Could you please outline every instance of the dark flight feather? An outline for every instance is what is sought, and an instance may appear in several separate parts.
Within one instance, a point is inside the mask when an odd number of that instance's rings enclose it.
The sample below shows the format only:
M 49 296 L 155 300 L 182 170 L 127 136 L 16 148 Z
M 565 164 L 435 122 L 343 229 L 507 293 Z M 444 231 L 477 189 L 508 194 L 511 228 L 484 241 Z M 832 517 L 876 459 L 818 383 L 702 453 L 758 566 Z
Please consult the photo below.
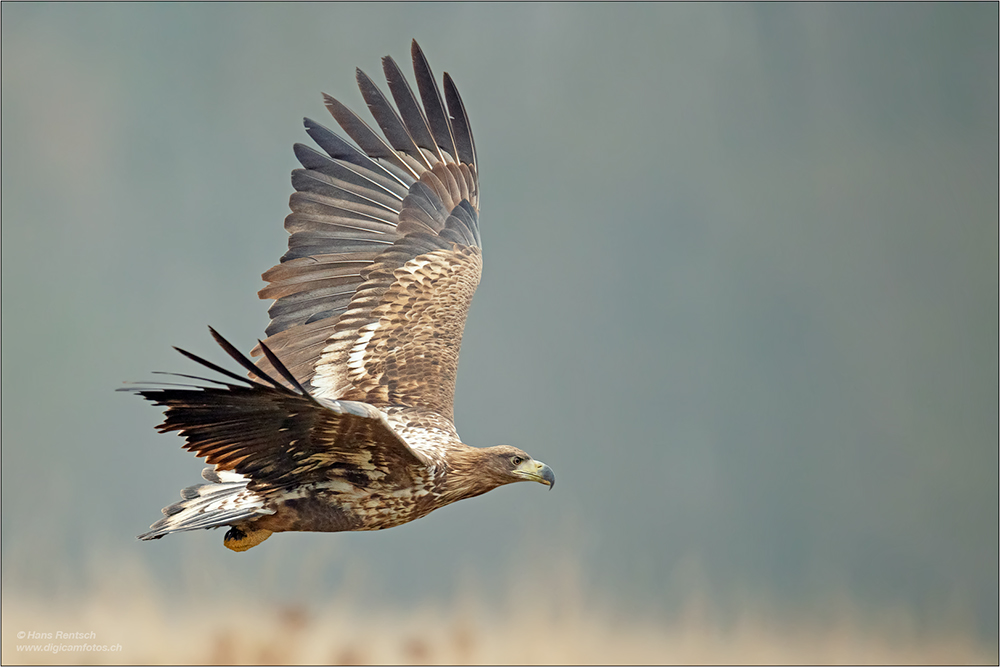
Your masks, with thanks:
M 425 115 L 414 95 L 405 77 L 394 60 L 388 56 L 382 59 L 384 73 L 391 93 L 400 113 L 402 119 L 410 136 L 418 147 L 429 151 L 435 155 L 439 161 L 445 161 L 433 136 Z

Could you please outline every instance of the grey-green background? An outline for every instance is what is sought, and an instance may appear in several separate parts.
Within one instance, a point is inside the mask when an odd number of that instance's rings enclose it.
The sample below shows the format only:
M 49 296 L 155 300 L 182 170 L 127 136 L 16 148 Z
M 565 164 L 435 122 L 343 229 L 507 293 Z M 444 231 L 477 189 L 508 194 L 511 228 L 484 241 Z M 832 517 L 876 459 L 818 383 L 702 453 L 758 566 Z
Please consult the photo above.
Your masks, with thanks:
M 956 621 L 996 646 L 998 610 L 998 5 L 841 5 L 302 5 L 2 4 L 2 538 L 4 583 L 43 597 L 86 588 L 93 562 L 135 557 L 169 588 L 195 563 L 209 587 L 242 586 L 266 564 L 280 583 L 307 563 L 317 582 L 289 596 L 329 596 L 348 584 L 345 563 L 364 563 L 366 596 L 387 605 L 439 599 L 472 582 L 489 594 L 551 562 L 573 562 L 584 585 L 624 613 L 672 608 L 695 592 L 724 610 L 733 599 L 759 599 L 791 611 L 845 598 L 864 608 L 903 608 L 929 627 Z M 480 156 L 485 272 L 466 330 L 458 384 L 457 427 L 470 445 L 517 444 L 553 466 L 560 481 L 551 494 L 535 484 L 508 487 L 381 534 L 280 535 L 245 555 L 224 550 L 218 530 L 140 543 L 135 539 L 201 470 L 176 437 L 154 434 L 159 412 L 115 388 L 157 370 L 193 371 L 171 344 L 220 360 L 204 326 L 210 323 L 247 351 L 267 323 L 259 275 L 283 253 L 293 142 L 304 141 L 303 115 L 331 125 L 320 90 L 364 112 L 352 71 L 358 65 L 380 80 L 379 56 L 391 54 L 408 69 L 409 40 L 417 37 L 437 74 L 453 74 L 470 114 Z

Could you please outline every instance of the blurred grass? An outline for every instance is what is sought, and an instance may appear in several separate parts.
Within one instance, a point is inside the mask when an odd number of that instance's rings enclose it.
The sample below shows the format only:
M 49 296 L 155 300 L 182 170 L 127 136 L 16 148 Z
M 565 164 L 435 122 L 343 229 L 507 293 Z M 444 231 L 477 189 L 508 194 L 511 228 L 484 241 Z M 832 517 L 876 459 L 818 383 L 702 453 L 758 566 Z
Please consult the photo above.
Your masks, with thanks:
M 906 609 L 864 611 L 846 600 L 827 600 L 822 609 L 777 612 L 771 605 L 750 599 L 719 615 L 698 595 L 690 597 L 675 616 L 622 610 L 596 600 L 574 574 L 517 578 L 502 600 L 483 595 L 472 581 L 465 592 L 449 602 L 411 606 L 372 607 L 358 588 L 321 603 L 283 599 L 253 580 L 239 593 L 202 586 L 196 591 L 158 584 L 142 564 L 117 563 L 94 581 L 87 596 L 49 597 L 4 586 L 2 622 L 2 663 L 7 664 L 442 664 L 583 663 L 606 664 L 692 663 L 831 664 L 997 664 L 996 651 L 958 628 L 923 628 Z M 121 645 L 120 652 L 25 652 L 18 645 L 50 642 L 16 638 L 22 632 L 95 632 L 90 644 Z M 79 645 L 82 640 L 53 642 Z

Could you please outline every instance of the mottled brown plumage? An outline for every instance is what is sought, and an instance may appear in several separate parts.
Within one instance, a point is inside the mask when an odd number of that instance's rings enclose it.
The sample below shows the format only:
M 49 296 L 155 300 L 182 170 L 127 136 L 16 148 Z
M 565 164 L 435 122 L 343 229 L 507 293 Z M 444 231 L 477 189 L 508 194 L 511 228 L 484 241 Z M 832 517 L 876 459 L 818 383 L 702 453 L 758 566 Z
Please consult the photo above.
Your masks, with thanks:
M 530 480 L 553 486 L 553 471 L 515 447 L 472 448 L 462 443 L 453 425 L 453 402 L 461 340 L 468 309 L 481 276 L 482 250 L 478 224 L 479 192 L 475 146 L 465 109 L 451 78 L 445 73 L 443 99 L 421 50 L 414 41 L 412 55 L 420 103 L 391 57 L 382 62 L 394 106 L 363 71 L 356 74 L 361 91 L 383 137 L 333 97 L 324 96 L 325 105 L 356 146 L 306 118 L 306 130 L 326 154 L 301 144 L 294 147 L 302 168 L 293 171 L 288 250 L 277 265 L 262 275 L 268 283 L 259 296 L 273 300 L 266 339 L 254 349 L 255 364 L 212 330 L 219 345 L 250 374 L 249 380 L 184 351 L 187 356 L 227 377 L 226 381 L 202 379 L 210 385 L 167 385 L 133 390 L 167 410 L 159 430 L 182 433 L 186 448 L 213 465 L 202 474 L 209 483 L 187 489 L 141 539 L 155 539 L 172 532 L 229 525 L 225 545 L 239 551 L 257 545 L 275 531 L 377 530 L 412 521 L 444 505 L 517 481 Z

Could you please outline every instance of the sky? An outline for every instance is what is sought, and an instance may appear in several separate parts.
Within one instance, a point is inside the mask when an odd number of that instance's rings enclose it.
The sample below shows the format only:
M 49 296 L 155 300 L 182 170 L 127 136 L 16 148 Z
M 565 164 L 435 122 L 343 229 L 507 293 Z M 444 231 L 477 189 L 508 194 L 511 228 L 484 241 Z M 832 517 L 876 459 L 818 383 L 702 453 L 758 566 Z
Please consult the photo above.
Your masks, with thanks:
M 471 583 L 488 592 L 569 564 L 589 590 L 625 613 L 672 609 L 695 593 L 724 608 L 746 597 L 791 611 L 845 598 L 865 609 L 903 608 L 928 628 L 957 623 L 996 648 L 998 616 L 998 14 L 997 4 L 756 5 L 592 4 L 2 4 L 2 551 L 4 584 L 44 598 L 73 586 L 85 593 L 95 562 L 125 557 L 167 584 L 189 575 L 191 564 L 222 590 L 267 567 L 282 582 L 305 567 L 316 576 L 302 596 L 331 594 L 360 576 L 369 599 L 386 605 L 436 599 Z M 435 73 L 453 75 L 470 117 L 479 155 L 485 271 L 465 330 L 455 409 L 457 429 L 471 445 L 514 444 L 553 467 L 560 483 L 550 493 L 538 485 L 512 485 L 379 534 L 282 534 L 244 555 L 227 551 L 218 530 L 172 536 L 150 544 L 135 540 L 203 467 L 173 436 L 155 434 L 158 409 L 115 389 L 157 371 L 192 372 L 172 344 L 219 361 L 207 324 L 248 352 L 268 323 L 260 276 L 284 251 L 294 142 L 308 143 L 303 116 L 335 128 L 320 99 L 324 91 L 365 115 L 353 68 L 381 79 L 380 57 L 391 54 L 407 71 L 410 39 L 418 39 Z

